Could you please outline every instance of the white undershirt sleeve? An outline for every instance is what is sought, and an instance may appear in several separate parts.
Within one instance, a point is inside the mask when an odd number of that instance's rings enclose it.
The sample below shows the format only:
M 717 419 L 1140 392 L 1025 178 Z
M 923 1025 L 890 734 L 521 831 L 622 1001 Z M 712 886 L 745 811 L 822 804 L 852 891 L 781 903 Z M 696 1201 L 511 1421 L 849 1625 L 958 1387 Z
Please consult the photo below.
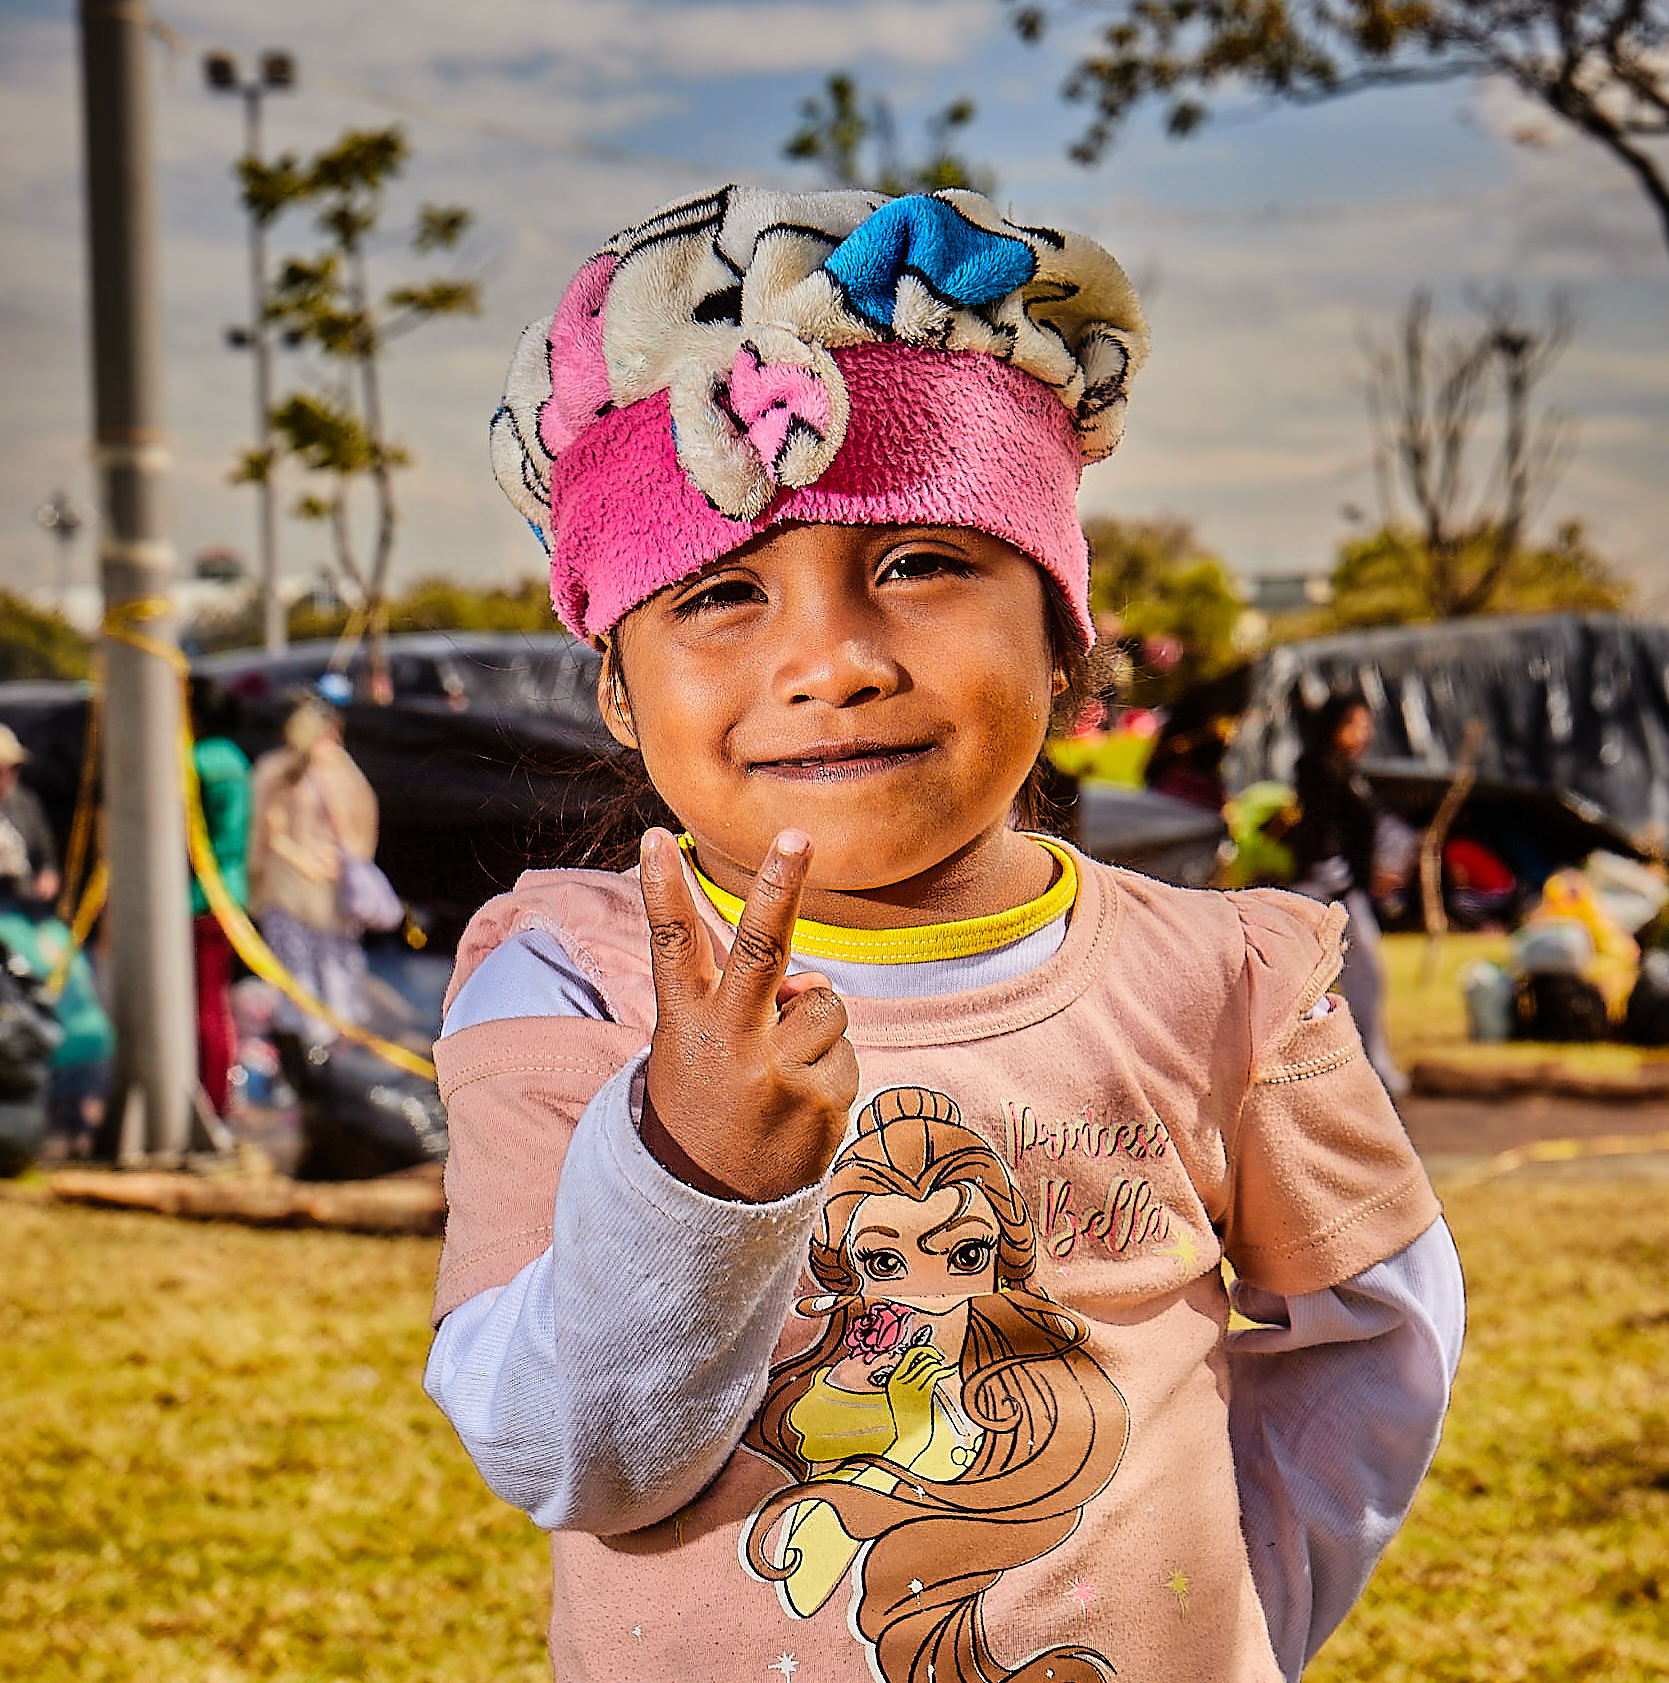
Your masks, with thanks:
M 637 1529 L 673 1514 L 708 1484 L 731 1454 L 762 1397 L 772 1350 L 791 1307 L 824 1189 L 820 1183 L 772 1204 L 754 1205 L 709 1198 L 670 1175 L 648 1152 L 637 1135 L 633 1091 L 647 1053 L 609 1080 L 583 1112 L 567 1155 L 555 1203 L 552 1246 L 504 1286 L 483 1292 L 447 1315 L 432 1344 L 424 1381 L 491 1488 L 547 1529 L 574 1528 L 605 1535 Z
M 1446 1225 L 1441 1220 L 1393 1257 L 1330 1290 L 1288 1298 L 1235 1283 L 1234 1307 L 1261 1325 L 1229 1334 L 1230 1426 L 1244 1529 L 1253 1573 L 1281 1671 L 1291 1683 L 1353 1605 L 1406 1513 L 1436 1450 L 1464 1335 L 1464 1286 L 1458 1257 Z

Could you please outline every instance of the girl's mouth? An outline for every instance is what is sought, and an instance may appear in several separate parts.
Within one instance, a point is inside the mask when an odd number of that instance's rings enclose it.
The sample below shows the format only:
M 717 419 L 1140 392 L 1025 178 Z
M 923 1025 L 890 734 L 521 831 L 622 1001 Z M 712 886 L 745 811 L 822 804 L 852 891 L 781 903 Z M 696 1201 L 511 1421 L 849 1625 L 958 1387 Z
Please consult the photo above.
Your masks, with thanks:
M 817 749 L 789 758 L 754 762 L 749 773 L 798 782 L 827 783 L 853 781 L 883 773 L 914 761 L 930 751 L 925 745 L 886 745 L 856 743 Z

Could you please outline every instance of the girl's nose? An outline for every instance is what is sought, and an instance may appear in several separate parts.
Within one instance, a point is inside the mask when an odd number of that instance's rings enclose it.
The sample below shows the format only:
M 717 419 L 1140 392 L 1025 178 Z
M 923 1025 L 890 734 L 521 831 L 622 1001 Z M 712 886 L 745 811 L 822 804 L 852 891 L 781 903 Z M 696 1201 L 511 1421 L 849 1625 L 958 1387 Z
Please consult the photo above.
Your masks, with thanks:
M 783 626 L 786 651 L 779 665 L 776 687 L 779 698 L 792 704 L 816 702 L 835 707 L 845 707 L 881 699 L 899 690 L 902 670 L 874 617 L 837 604 L 826 604 L 813 611 L 794 615 L 794 623 Z

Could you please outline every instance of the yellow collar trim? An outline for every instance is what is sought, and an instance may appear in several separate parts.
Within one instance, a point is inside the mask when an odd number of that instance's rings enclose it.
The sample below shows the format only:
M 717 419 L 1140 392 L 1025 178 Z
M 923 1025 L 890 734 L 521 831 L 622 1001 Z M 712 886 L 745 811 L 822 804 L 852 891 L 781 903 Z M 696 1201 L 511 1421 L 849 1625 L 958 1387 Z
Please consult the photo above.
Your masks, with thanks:
M 1060 866 L 1054 881 L 1041 896 L 1020 906 L 999 913 L 938 924 L 874 930 L 852 929 L 804 920 L 796 921 L 791 948 L 798 957 L 835 959 L 868 964 L 899 964 L 965 957 L 995 949 L 1034 934 L 1067 913 L 1076 902 L 1078 874 L 1071 854 L 1049 839 L 1035 834 L 1033 838 Z M 693 839 L 686 833 L 679 841 L 701 889 L 714 908 L 733 927 L 739 923 L 745 902 L 707 880 L 696 864 Z

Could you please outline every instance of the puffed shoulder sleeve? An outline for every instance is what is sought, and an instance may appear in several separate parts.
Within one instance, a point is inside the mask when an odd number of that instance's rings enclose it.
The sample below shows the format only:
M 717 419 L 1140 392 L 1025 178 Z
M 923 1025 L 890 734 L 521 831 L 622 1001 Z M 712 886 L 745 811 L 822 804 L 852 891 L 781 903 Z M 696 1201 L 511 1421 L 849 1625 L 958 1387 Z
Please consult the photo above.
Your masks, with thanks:
M 555 1194 L 577 1119 L 595 1093 L 645 1046 L 643 1031 L 614 1023 L 564 1018 L 520 1018 L 481 1023 L 440 1040 L 434 1049 L 440 1093 L 448 1112 L 450 1144 L 445 1176 L 448 1215 L 432 1317 L 436 1325 L 450 1310 L 488 1287 L 504 1285 L 551 1243 Z
M 1344 911 L 1279 891 L 1259 890 L 1234 895 L 1246 942 L 1245 991 L 1250 1033 L 1250 1079 L 1229 1139 L 1230 1195 L 1223 1246 L 1241 1279 L 1287 1296 L 1332 1288 L 1396 1252 L 1423 1233 L 1439 1215 L 1439 1203 L 1390 1099 L 1369 1064 L 1346 1003 L 1331 994 L 1324 1014 L 1311 1014 L 1340 969 Z

